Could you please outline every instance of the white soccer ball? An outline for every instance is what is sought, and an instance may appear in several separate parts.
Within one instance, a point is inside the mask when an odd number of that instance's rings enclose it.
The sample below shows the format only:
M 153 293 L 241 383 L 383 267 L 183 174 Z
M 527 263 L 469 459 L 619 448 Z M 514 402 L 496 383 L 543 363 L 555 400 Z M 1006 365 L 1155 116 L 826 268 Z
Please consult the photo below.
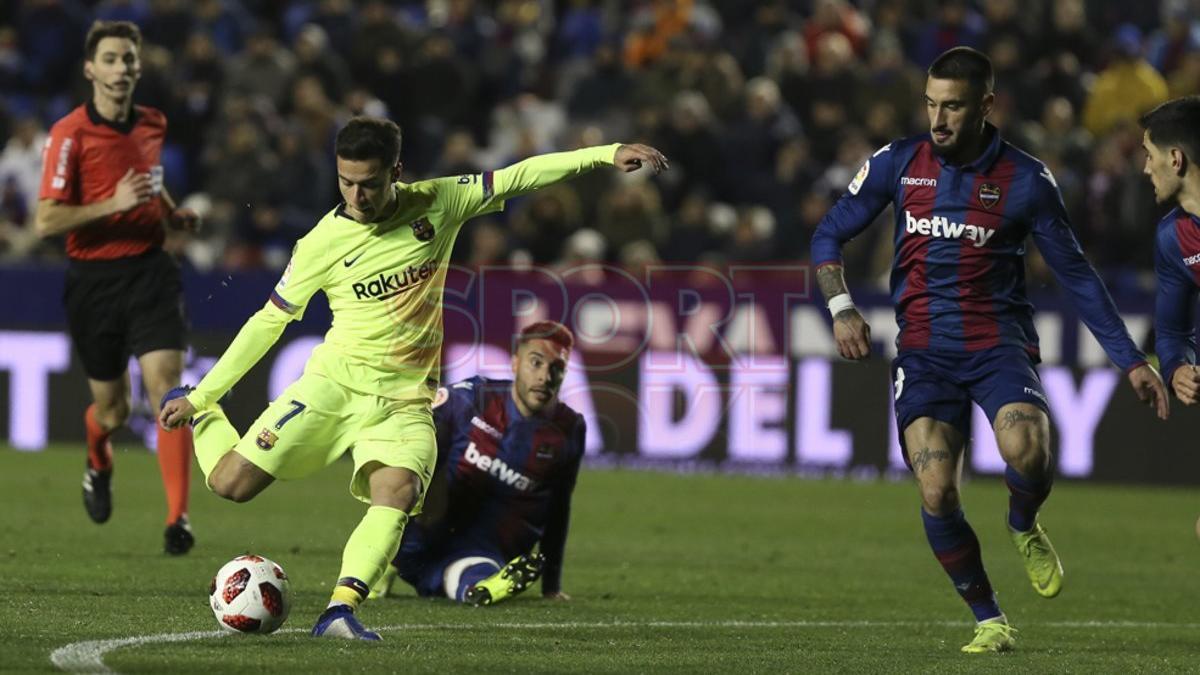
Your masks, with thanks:
M 210 606 L 218 622 L 223 629 L 232 632 L 267 634 L 273 632 L 283 625 L 289 613 L 291 601 L 287 575 L 279 565 L 263 557 L 255 555 L 242 555 L 223 565 L 213 578 L 210 588 Z

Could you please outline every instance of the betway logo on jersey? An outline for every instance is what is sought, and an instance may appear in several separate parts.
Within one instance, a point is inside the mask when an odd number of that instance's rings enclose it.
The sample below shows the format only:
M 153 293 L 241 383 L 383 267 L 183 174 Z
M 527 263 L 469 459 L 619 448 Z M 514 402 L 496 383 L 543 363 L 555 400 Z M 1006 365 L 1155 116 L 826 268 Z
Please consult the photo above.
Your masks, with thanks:
M 418 267 L 411 265 L 399 272 L 390 274 L 380 273 L 372 279 L 354 283 L 352 287 L 357 299 L 373 298 L 379 300 L 385 300 L 410 291 L 433 276 L 437 266 L 437 261 L 432 259 L 426 261 Z
M 906 223 L 906 231 L 911 234 L 918 234 L 949 239 L 958 239 L 965 238 L 973 242 L 973 246 L 977 248 L 984 246 L 995 233 L 995 229 L 963 223 L 952 222 L 941 216 L 917 219 L 906 209 L 905 213 Z
M 536 487 L 538 483 L 508 466 L 502 459 L 480 453 L 473 442 L 467 446 L 464 455 L 467 462 L 500 481 L 520 491 L 530 491 Z

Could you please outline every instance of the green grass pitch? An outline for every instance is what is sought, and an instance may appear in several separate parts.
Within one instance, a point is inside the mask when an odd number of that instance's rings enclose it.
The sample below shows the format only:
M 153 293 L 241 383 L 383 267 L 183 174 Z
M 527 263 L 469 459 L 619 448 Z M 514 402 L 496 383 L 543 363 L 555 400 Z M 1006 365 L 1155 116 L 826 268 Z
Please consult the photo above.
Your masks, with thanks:
M 135 639 L 109 650 L 76 645 L 66 652 L 70 669 L 108 668 L 118 672 L 614 672 L 912 672 L 1200 672 L 1200 546 L 1192 529 L 1198 510 L 1196 490 L 1091 486 L 1059 482 L 1042 517 L 1066 566 L 1063 595 L 1048 601 L 1034 594 L 1003 527 L 1006 493 L 999 478 L 967 482 L 963 495 L 1002 605 L 1019 630 L 1017 651 L 1005 655 L 967 656 L 957 650 L 971 636 L 971 618 L 929 550 L 920 527 L 915 486 L 907 482 L 854 482 L 584 470 L 577 488 L 563 584 L 574 601 L 554 604 L 533 593 L 491 608 L 473 609 L 410 595 L 368 603 L 360 614 L 369 627 L 382 629 L 381 645 L 312 640 L 305 634 L 327 600 L 344 541 L 364 510 L 347 492 L 350 464 L 342 462 L 305 481 L 276 484 L 250 504 L 223 503 L 194 482 L 192 516 L 199 544 L 189 556 L 171 559 L 161 552 L 163 508 L 156 461 L 144 451 L 118 452 L 114 516 L 106 526 L 92 525 L 81 507 L 82 448 L 59 448 L 27 455 L 3 448 L 0 462 L 0 671 L 55 671 L 51 653 L 78 642 Z M 206 604 L 208 582 L 221 563 L 250 550 L 281 563 L 291 577 L 294 605 L 284 632 L 264 637 L 215 637 L 216 624 Z M 176 642 L 137 642 L 137 637 L 202 632 Z

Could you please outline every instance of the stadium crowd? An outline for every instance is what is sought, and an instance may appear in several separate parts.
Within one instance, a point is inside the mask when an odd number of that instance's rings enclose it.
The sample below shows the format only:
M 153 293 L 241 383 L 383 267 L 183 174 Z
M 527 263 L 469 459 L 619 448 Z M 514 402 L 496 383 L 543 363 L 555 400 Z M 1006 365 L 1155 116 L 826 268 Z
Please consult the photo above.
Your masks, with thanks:
M 387 115 L 403 127 L 404 180 L 498 168 L 531 155 L 628 138 L 652 144 L 668 155 L 673 169 L 652 183 L 641 174 L 597 172 L 516 201 L 505 212 L 468 223 L 455 256 L 460 263 L 565 265 L 602 260 L 634 269 L 658 262 L 804 262 L 813 229 L 868 156 L 890 139 L 928 130 L 923 103 L 924 70 L 939 52 L 962 43 L 989 53 L 997 73 L 997 104 L 991 119 L 1010 140 L 1047 162 L 1058 180 L 1083 247 L 1115 287 L 1144 285 L 1151 268 L 1154 224 L 1161 214 L 1142 172 L 1140 114 L 1165 99 L 1200 92 L 1200 8 L 1195 0 L 1132 3 L 1121 0 L 435 0 L 414 1 L 144 0 L 27 0 L 0 5 L 0 260 L 61 259 L 62 243 L 40 240 L 31 232 L 47 126 L 89 97 L 81 67 L 83 36 L 93 19 L 131 19 L 143 30 L 142 75 L 134 100 L 164 110 L 170 123 L 163 161 L 168 188 L 207 220 L 200 237 L 175 236 L 167 243 L 197 268 L 283 267 L 295 241 L 338 201 L 331 150 L 335 131 L 353 114 Z M 892 229 L 880 222 L 845 251 L 853 283 L 886 282 Z M 1033 279 L 1049 279 L 1033 257 Z

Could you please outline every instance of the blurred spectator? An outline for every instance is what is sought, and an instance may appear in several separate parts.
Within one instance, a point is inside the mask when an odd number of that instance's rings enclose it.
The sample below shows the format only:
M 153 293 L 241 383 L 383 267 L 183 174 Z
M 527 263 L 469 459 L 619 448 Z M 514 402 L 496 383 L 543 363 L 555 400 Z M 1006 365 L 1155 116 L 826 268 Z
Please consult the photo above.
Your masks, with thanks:
M 227 71 L 229 75 L 225 84 L 226 93 L 255 97 L 263 97 L 275 108 L 282 104 L 296 66 L 296 57 L 278 43 L 272 29 L 262 25 L 248 39 L 245 50 L 233 58 Z M 219 47 L 220 41 L 215 41 Z
M 1184 56 L 1178 68 L 1168 77 L 1168 92 L 1169 98 L 1176 98 L 1200 93 L 1200 51 L 1193 51 Z
M 553 47 L 555 57 L 567 61 L 578 59 L 590 59 L 600 47 L 604 38 L 604 22 L 603 13 L 596 0 L 570 0 L 558 25 Z
M 305 24 L 297 35 L 293 48 L 296 58 L 295 76 L 300 77 L 311 76 L 318 79 L 327 97 L 334 100 L 342 100 L 345 88 L 351 83 L 350 72 L 344 59 L 329 48 L 329 39 L 324 29 L 314 24 Z
M 1192 14 L 1193 10 L 1186 2 L 1179 0 L 1165 0 L 1161 3 L 1162 27 L 1151 34 L 1146 43 L 1146 55 L 1148 62 L 1164 75 L 1171 75 L 1181 66 L 1186 56 L 1200 48 L 1200 22 L 1196 21 Z
M 193 11 L 197 22 L 196 27 L 209 34 L 219 49 L 226 54 L 236 54 L 242 50 L 251 29 L 251 20 L 240 3 L 234 0 L 196 0 Z
M 552 263 L 559 254 L 567 238 L 581 226 L 581 216 L 579 202 L 573 190 L 563 185 L 556 185 L 542 190 L 523 199 L 511 215 L 511 234 L 532 257 L 534 263 L 543 265 Z
M 859 97 L 864 95 L 861 75 L 858 69 L 855 55 L 848 40 L 839 32 L 829 32 L 817 38 L 817 53 L 821 56 L 806 81 L 790 93 L 789 108 L 794 105 L 806 115 L 802 120 L 808 136 L 812 141 L 812 150 L 817 161 L 824 162 L 830 160 L 836 152 L 837 133 L 848 121 L 862 119 L 857 104 Z
M 25 226 L 29 217 L 36 209 L 40 185 L 42 163 L 41 152 L 46 139 L 46 131 L 35 117 L 26 116 L 18 119 L 14 125 L 13 132 L 0 153 L 0 185 L 4 190 L 4 218 L 18 226 Z
M 670 206 L 676 205 L 683 194 L 702 187 L 718 185 L 722 174 L 721 134 L 707 101 L 699 92 L 685 91 L 677 95 L 672 106 L 668 121 L 655 145 L 670 158 L 672 169 L 664 179 L 667 201 Z
M 602 119 L 612 110 L 622 111 L 628 104 L 628 98 L 633 86 L 633 79 L 623 66 L 614 48 L 608 45 L 602 45 L 596 49 L 592 57 L 592 66 L 589 73 L 574 83 L 569 95 L 567 109 L 571 116 L 578 119 Z
M 1093 34 L 1094 29 L 1087 24 L 1087 17 L 1083 0 L 1056 0 L 1049 3 L 1050 21 L 1049 27 L 1034 44 L 1041 49 L 1039 60 L 1046 63 L 1059 62 L 1064 53 L 1071 54 L 1075 63 L 1096 64 L 1099 51 L 1097 38 Z M 1072 100 L 1077 106 L 1080 101 Z
M 665 239 L 667 222 L 658 192 L 653 183 L 643 180 L 636 182 L 623 182 L 606 194 L 600 206 L 597 228 L 609 245 L 618 250 L 627 243 L 640 239 L 647 239 L 656 243 Z
M 983 22 L 986 27 L 986 32 L 983 37 L 983 50 L 992 55 L 997 42 L 1006 41 L 1014 43 L 1019 47 L 1029 42 L 1032 33 L 1028 28 L 1028 14 L 1023 15 L 1018 0 L 984 0 L 982 4 L 983 14 Z M 1021 62 L 1026 63 L 1031 60 L 1027 54 L 1021 54 Z
M 1112 63 L 1099 74 L 1083 109 L 1083 124 L 1093 135 L 1103 135 L 1119 124 L 1136 122 L 1138 117 L 1156 105 L 1165 101 L 1168 93 L 1165 79 L 1141 56 L 1142 46 L 1141 30 L 1130 24 L 1120 26 L 1115 36 L 1115 54 Z
M 560 273 L 568 270 L 572 271 L 572 281 L 577 283 L 596 284 L 602 283 L 605 278 L 603 266 L 608 246 L 603 235 L 591 228 L 583 228 L 571 235 L 564 244 L 561 256 L 553 267 Z
M 88 22 L 86 13 L 81 5 L 73 0 L 25 0 L 17 14 L 16 33 L 20 42 L 24 68 L 23 82 L 43 94 L 52 95 L 79 70 L 83 55 L 83 40 Z
M 865 54 L 871 24 L 857 9 L 845 0 L 815 0 L 812 17 L 804 24 L 803 37 L 809 49 L 809 62 L 815 65 L 820 65 L 821 56 L 818 45 L 821 37 L 831 33 L 840 35 L 846 38 L 848 44 L 857 55 Z
M 981 48 L 986 27 L 983 18 L 964 0 L 938 0 L 934 18 L 920 28 L 915 40 L 910 45 L 911 58 L 921 69 L 926 69 L 938 55 L 953 47 L 963 45 L 976 48 Z
M 671 221 L 666 242 L 662 249 L 663 257 L 668 263 L 675 264 L 685 263 L 696 260 L 706 251 L 712 249 L 715 245 L 713 226 L 709 219 L 710 204 L 707 196 L 701 189 L 687 193 L 676 210 L 672 210 Z
M 192 35 L 196 22 L 190 3 L 183 0 L 149 0 L 147 16 L 140 25 L 145 42 L 170 47 L 177 46 L 182 36 Z M 208 32 L 202 33 L 207 36 Z
M 464 230 L 454 259 L 474 264 L 609 260 L 637 267 L 658 256 L 674 263 L 724 264 L 731 260 L 804 258 L 812 227 L 841 193 L 865 156 L 892 139 L 926 131 L 923 68 L 934 55 L 954 44 L 980 45 L 993 59 L 999 85 L 992 119 L 1014 143 L 1035 152 L 1054 171 L 1081 239 L 1107 271 L 1149 265 L 1144 228 L 1156 211 L 1141 175 L 1136 116 L 1165 97 L 1200 93 L 1200 56 L 1194 0 L 1146 2 L 1031 0 L 640 0 L 631 4 L 599 0 L 435 0 L 424 2 L 310 0 L 288 3 L 239 0 L 28 0 L 0 5 L 0 143 L 7 147 L 1 166 L 41 161 L 25 120 L 57 118 L 82 100 L 87 88 L 79 68 L 83 30 L 96 16 L 129 16 L 141 22 L 146 39 L 138 101 L 168 110 L 172 120 L 163 154 L 166 177 L 178 199 L 212 209 L 200 239 L 167 241 L 198 265 L 278 266 L 294 240 L 337 201 L 330 152 L 333 132 L 351 114 L 390 116 L 404 128 L 403 181 L 498 168 L 535 153 L 622 141 L 657 144 L 672 160 L 672 170 L 647 184 L 610 172 L 589 172 L 543 200 L 513 200 L 506 212 Z M 0 247 L 6 257 L 48 255 L 18 242 L 30 206 L 18 173 L 0 169 Z M 860 283 L 884 280 L 892 247 L 890 227 L 877 225 L 850 245 L 846 253 Z
M 488 265 L 500 265 L 506 262 L 511 247 L 506 230 L 490 218 L 480 218 L 467 225 L 466 239 L 469 243 L 469 254 L 465 261 L 468 266 L 477 267 Z
M 1028 151 L 1039 157 L 1051 156 L 1059 158 L 1069 166 L 1077 168 L 1086 165 L 1093 140 L 1091 135 L 1085 130 L 1077 125 L 1074 108 L 1068 99 L 1060 96 L 1046 100 L 1043 105 L 1043 111 L 1040 119 L 1027 122 L 1019 128 L 1018 137 L 1026 143 Z
M 743 116 L 728 127 L 723 138 L 723 166 L 725 173 L 724 186 L 720 196 L 739 202 L 762 202 L 765 196 L 763 188 L 770 180 L 775 168 L 776 153 L 783 143 L 801 133 L 799 121 L 786 103 L 780 97 L 778 86 L 767 77 L 758 77 L 747 83 L 745 90 L 745 106 Z
M 775 227 L 775 220 L 770 211 L 762 207 L 744 207 L 738 211 L 736 223 L 724 247 L 727 253 L 727 259 L 732 263 L 761 263 L 774 261 L 776 253 L 773 238 Z
M 672 38 L 684 31 L 688 23 L 693 5 L 693 0 L 651 0 L 649 3 L 635 11 L 632 17 L 630 33 L 626 40 L 624 52 L 624 60 L 631 68 L 638 68 L 651 64 L 665 53 Z
M 649 279 L 651 270 L 662 263 L 654 244 L 646 239 L 631 241 L 622 247 L 618 256 L 618 263 L 633 277 L 644 282 Z

